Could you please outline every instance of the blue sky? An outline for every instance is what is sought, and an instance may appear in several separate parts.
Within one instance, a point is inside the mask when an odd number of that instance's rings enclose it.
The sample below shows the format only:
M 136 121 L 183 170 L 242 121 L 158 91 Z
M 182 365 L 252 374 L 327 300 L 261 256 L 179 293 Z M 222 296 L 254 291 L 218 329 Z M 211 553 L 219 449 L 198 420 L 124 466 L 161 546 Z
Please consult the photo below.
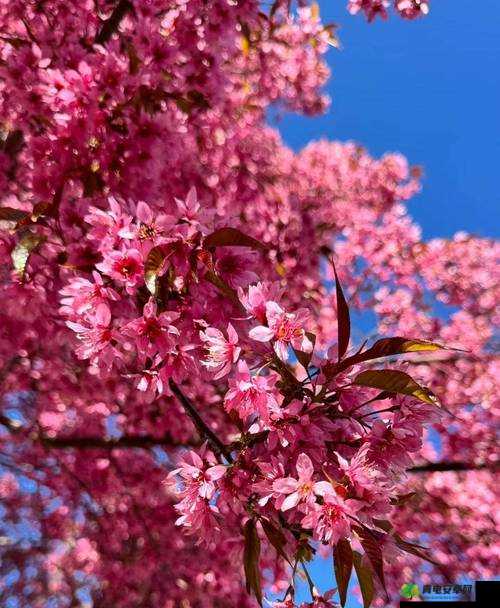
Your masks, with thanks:
M 499 238 L 500 180 L 500 121 L 499 117 L 500 97 L 500 3 L 496 0 L 432 0 L 430 16 L 414 22 L 407 22 L 394 17 L 388 21 L 368 25 L 364 19 L 350 17 L 345 10 L 346 0 L 319 0 L 323 22 L 337 22 L 340 26 L 341 51 L 330 50 L 327 58 L 333 75 L 326 89 L 334 102 L 326 115 L 312 118 L 287 114 L 276 123 L 286 143 L 296 151 L 312 140 L 323 138 L 358 141 L 376 156 L 388 151 L 400 151 L 414 164 L 422 165 L 425 173 L 422 193 L 410 201 L 410 212 L 423 229 L 424 238 L 449 237 L 459 230 L 482 236 Z M 331 561 L 316 560 L 311 566 L 311 573 L 316 584 L 324 591 L 334 586 Z M 307 585 L 301 586 L 300 599 L 308 600 Z M 361 606 L 351 594 L 347 607 Z
M 395 17 L 368 25 L 362 17 L 350 17 L 345 10 L 346 0 L 319 0 L 323 22 L 337 22 L 340 26 L 341 51 L 330 50 L 327 57 L 332 73 L 327 90 L 334 103 L 326 115 L 312 118 L 287 114 L 277 125 L 286 143 L 297 150 L 312 140 L 322 138 L 358 141 L 376 156 L 388 151 L 400 151 L 414 164 L 422 165 L 425 172 L 422 193 L 410 201 L 410 211 L 423 229 L 424 237 L 449 236 L 460 230 L 483 236 L 500 237 L 500 178 L 500 121 L 499 116 L 500 94 L 500 3 L 496 0 L 432 0 L 430 14 L 424 19 L 408 22 Z

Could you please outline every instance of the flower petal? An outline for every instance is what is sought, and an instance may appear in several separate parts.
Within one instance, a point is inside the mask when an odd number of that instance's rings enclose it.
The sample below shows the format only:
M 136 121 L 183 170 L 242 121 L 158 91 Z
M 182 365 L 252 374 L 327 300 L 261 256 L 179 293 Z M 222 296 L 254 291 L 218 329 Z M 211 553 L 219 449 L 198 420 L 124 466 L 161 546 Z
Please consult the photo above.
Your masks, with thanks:
M 291 494 L 287 496 L 287 497 L 283 502 L 281 506 L 281 510 L 284 511 L 288 510 L 296 506 L 300 501 L 300 494 L 297 492 L 295 492 Z
M 274 336 L 274 332 L 270 328 L 263 326 L 258 326 L 251 329 L 249 333 L 250 338 L 257 341 L 263 342 L 267 342 L 271 340 Z
M 226 466 L 222 465 L 216 465 L 212 467 L 211 467 L 207 470 L 205 474 L 208 479 L 212 481 L 213 481 L 217 480 L 221 478 L 225 475 L 227 468 Z
M 311 479 L 314 472 L 314 468 L 311 459 L 304 453 L 300 453 L 297 459 L 296 467 L 300 482 L 301 481 L 308 481 Z
M 289 494 L 296 491 L 298 487 L 298 481 L 290 477 L 278 479 L 273 482 L 273 491 L 278 492 L 284 494 Z

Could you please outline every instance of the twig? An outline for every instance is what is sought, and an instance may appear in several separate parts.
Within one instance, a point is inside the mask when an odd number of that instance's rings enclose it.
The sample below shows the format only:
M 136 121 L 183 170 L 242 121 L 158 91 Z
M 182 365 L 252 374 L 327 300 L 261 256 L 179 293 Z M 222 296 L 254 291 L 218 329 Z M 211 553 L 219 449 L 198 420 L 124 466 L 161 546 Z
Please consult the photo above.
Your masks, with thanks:
M 453 462 L 444 461 L 440 462 L 437 462 L 420 465 L 407 469 L 407 472 L 412 473 L 438 472 L 455 471 L 465 471 L 489 469 L 493 471 L 497 470 L 498 466 L 493 464 L 489 465 L 486 463 L 479 463 Z
M 176 383 L 170 378 L 169 383 L 170 388 L 181 404 L 186 412 L 193 422 L 200 435 L 205 438 L 209 442 L 211 446 L 218 454 L 223 455 L 228 462 L 232 463 L 233 461 L 230 451 L 227 446 L 223 443 L 207 425 L 203 420 L 193 404 L 183 393 Z

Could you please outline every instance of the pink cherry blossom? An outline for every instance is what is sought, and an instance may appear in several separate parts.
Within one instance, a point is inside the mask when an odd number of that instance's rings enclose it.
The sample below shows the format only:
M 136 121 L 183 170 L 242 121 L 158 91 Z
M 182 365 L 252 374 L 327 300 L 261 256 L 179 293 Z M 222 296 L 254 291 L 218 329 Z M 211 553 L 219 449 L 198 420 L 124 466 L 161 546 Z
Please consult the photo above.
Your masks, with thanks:
M 304 310 L 300 310 L 296 313 L 287 313 L 275 302 L 270 301 L 266 303 L 266 314 L 267 326 L 262 325 L 255 327 L 250 330 L 249 335 L 252 339 L 262 342 L 274 341 L 274 349 L 279 358 L 284 361 L 287 359 L 289 346 L 304 352 L 311 352 L 313 346 L 305 331 L 304 326 L 308 318 L 308 313 Z
M 135 341 L 138 349 L 141 354 L 146 354 L 153 357 L 158 353 L 164 355 L 171 350 L 173 343 L 172 337 L 179 337 L 179 330 L 172 324 L 180 315 L 175 312 L 165 312 L 158 314 L 157 309 L 157 305 L 151 298 L 144 307 L 143 316 L 128 323 L 122 329 L 122 333 Z
M 186 487 L 184 491 L 186 495 L 195 499 L 197 495 L 205 499 L 211 499 L 216 489 L 215 482 L 221 479 L 226 472 L 227 468 L 221 465 L 206 466 L 198 454 L 191 450 L 184 459 L 180 460 L 179 467 L 170 473 L 168 477 L 174 477 L 178 474 L 182 478 Z M 213 455 L 208 457 L 213 459 Z
M 93 282 L 83 277 L 79 277 L 75 279 L 61 290 L 61 314 L 69 316 L 75 315 L 78 316 L 102 302 L 109 300 L 118 300 L 120 296 L 110 287 L 105 285 L 104 281 L 101 275 L 94 271 L 92 275 Z
M 245 309 L 250 315 L 263 324 L 266 323 L 266 303 L 270 300 L 278 300 L 282 291 L 277 283 L 261 283 L 259 282 L 253 285 L 249 285 L 247 290 L 239 289 L 239 298 Z
M 340 538 L 345 538 L 349 537 L 351 529 L 351 521 L 350 517 L 355 515 L 361 504 L 358 501 L 349 499 L 344 500 L 336 493 L 331 485 L 327 482 L 317 482 L 315 490 L 322 498 L 322 504 L 314 503 L 301 521 L 302 526 L 313 530 L 314 537 L 322 542 L 335 545 Z
M 81 341 L 81 345 L 77 348 L 76 353 L 79 358 L 95 360 L 103 350 L 109 347 L 113 337 L 113 333 L 111 327 L 111 313 L 108 305 L 104 303 L 100 303 L 96 308 L 94 314 L 87 314 L 81 322 L 66 321 L 66 325 L 77 334 L 77 338 Z
M 210 371 L 215 373 L 214 379 L 218 379 L 228 374 L 232 366 L 238 359 L 241 349 L 238 345 L 238 335 L 232 325 L 228 322 L 227 329 L 228 338 L 226 339 L 221 331 L 211 326 L 204 331 L 200 331 L 200 337 L 205 344 L 206 354 L 207 358 L 201 363 Z
M 136 216 L 139 221 L 137 232 L 137 237 L 141 242 L 150 241 L 155 245 L 162 243 L 168 242 L 175 223 L 175 217 L 164 213 L 155 214 L 152 208 L 145 202 L 139 200 L 136 210 Z
M 99 270 L 119 283 L 123 283 L 129 290 L 137 285 L 138 282 L 143 280 L 143 268 L 142 257 L 139 251 L 134 249 L 124 249 L 120 251 L 111 251 L 107 253 L 102 263 L 95 265 Z
M 284 500 L 278 500 L 282 512 L 297 506 L 302 501 L 310 502 L 314 500 L 314 494 L 317 488 L 321 488 L 312 479 L 314 472 L 314 468 L 311 459 L 304 453 L 300 453 L 297 459 L 296 466 L 298 479 L 291 477 L 285 477 L 274 481 L 272 486 L 274 491 L 285 496 Z
M 254 415 L 258 415 L 265 424 L 270 422 L 271 416 L 275 419 L 281 417 L 281 412 L 274 393 L 274 379 L 264 376 L 252 375 L 245 361 L 239 360 L 235 377 L 229 380 L 229 389 L 226 394 L 224 404 L 227 410 L 235 410 L 243 421 Z

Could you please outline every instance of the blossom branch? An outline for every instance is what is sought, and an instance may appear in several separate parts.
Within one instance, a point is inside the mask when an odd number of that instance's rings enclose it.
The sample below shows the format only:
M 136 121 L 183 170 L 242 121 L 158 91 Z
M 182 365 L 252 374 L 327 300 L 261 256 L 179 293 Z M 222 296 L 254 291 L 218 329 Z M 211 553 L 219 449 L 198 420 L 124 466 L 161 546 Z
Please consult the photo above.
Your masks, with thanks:
M 193 440 L 178 442 L 168 435 L 161 437 L 154 437 L 150 435 L 125 435 L 115 439 L 95 436 L 71 437 L 49 437 L 40 434 L 37 438 L 45 447 L 64 449 L 114 449 L 141 448 L 145 449 L 162 446 L 178 447 L 184 445 L 196 446 L 200 444 Z M 228 462 L 233 461 L 229 448 L 224 444 L 220 440 L 206 424 L 200 416 L 191 401 L 186 397 L 175 383 L 171 380 L 171 388 L 174 393 L 195 425 L 198 431 L 211 445 L 214 450 L 225 457 Z M 461 472 L 479 470 L 496 470 L 498 465 L 481 462 L 477 463 L 441 461 L 407 468 L 407 473 Z M 0 423 L 12 432 L 18 432 L 22 429 L 19 424 L 9 419 L 5 415 L 0 415 Z
M 198 446 L 200 442 L 192 441 L 178 442 L 169 435 L 165 435 L 162 437 L 154 437 L 150 435 L 125 435 L 116 439 L 112 439 L 92 436 L 82 437 L 53 437 L 41 436 L 40 441 L 45 447 L 63 449 L 67 448 L 82 449 L 114 449 L 141 448 L 146 449 L 160 446 L 177 447 L 183 445 Z
M 140 448 L 147 449 L 161 446 L 176 447 L 187 445 L 195 447 L 201 444 L 194 440 L 178 441 L 174 439 L 167 433 L 161 437 L 155 437 L 151 435 L 126 435 L 116 438 L 110 438 L 99 436 L 76 436 L 50 437 L 41 433 L 35 433 L 30 435 L 30 439 L 35 439 L 48 448 L 67 449 L 106 449 L 110 450 L 115 449 Z M 0 424 L 13 433 L 18 433 L 24 430 L 20 422 L 12 420 L 4 415 L 0 413 Z
M 228 462 L 232 462 L 233 459 L 229 450 L 221 441 L 202 419 L 192 402 L 186 397 L 178 386 L 171 378 L 169 384 L 170 388 L 182 406 L 189 417 L 190 417 L 201 436 L 207 439 L 214 451 L 223 456 Z
M 489 469 L 496 471 L 497 465 L 489 465 L 486 463 L 477 463 L 457 462 L 441 461 L 413 467 L 407 469 L 407 472 L 412 473 L 440 472 L 457 471 L 467 471 Z

